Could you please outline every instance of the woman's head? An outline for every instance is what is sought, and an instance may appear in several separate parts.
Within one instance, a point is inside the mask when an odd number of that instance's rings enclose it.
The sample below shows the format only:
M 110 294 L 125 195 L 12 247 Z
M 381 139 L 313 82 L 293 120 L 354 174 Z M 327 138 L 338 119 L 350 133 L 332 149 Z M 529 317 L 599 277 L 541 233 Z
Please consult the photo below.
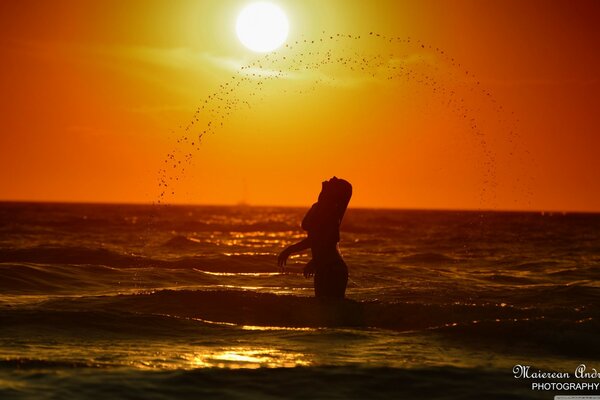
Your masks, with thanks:
M 340 222 L 345 212 L 352 195 L 352 187 L 350 183 L 343 179 L 339 179 L 335 176 L 327 181 L 322 182 L 322 189 L 318 201 L 334 207 L 338 215 L 337 216 Z
M 335 228 L 336 234 L 336 240 L 339 241 L 339 225 L 341 222 L 352 194 L 352 187 L 348 181 L 334 177 L 329 180 L 322 183 L 322 189 L 319 195 L 318 202 L 314 204 L 305 216 L 302 222 L 302 228 L 309 232 L 317 232 L 324 229 Z

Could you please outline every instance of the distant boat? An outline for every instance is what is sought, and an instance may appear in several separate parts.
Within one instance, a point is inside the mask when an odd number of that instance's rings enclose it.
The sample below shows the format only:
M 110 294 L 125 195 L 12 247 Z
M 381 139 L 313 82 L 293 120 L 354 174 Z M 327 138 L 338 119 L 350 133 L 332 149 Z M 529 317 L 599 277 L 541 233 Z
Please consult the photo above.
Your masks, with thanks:
M 241 200 L 237 203 L 236 204 L 237 207 L 246 207 L 250 206 L 250 205 L 247 199 L 248 199 L 248 190 L 246 178 L 242 178 L 242 196 Z

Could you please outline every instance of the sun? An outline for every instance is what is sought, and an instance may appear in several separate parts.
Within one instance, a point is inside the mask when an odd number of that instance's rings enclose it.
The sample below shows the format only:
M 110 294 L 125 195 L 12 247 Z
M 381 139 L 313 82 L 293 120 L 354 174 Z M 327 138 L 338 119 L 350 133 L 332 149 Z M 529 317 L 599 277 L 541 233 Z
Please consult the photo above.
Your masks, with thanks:
M 289 29 L 289 25 L 287 17 L 281 8 L 273 3 L 265 2 L 257 2 L 246 6 L 240 13 L 237 19 L 236 28 L 237 35 L 242 44 L 252 51 L 259 52 L 269 52 L 274 50 L 281 46 L 285 41 L 288 35 Z

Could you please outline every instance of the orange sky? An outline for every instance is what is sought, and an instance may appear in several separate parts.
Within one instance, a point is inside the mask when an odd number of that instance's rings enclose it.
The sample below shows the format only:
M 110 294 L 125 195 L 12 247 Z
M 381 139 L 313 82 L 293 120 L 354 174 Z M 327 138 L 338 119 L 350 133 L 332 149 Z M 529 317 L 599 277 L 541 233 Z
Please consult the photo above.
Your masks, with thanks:
M 593 1 L 418 1 L 274 1 L 284 9 L 292 26 L 288 42 L 318 39 L 339 33 L 362 36 L 360 40 L 333 40 L 324 46 L 345 57 L 367 54 L 401 62 L 417 74 L 415 78 L 387 80 L 334 65 L 310 71 L 288 72 L 293 63 L 277 62 L 287 77 L 265 83 L 260 102 L 251 95 L 252 79 L 235 93 L 236 100 L 253 103 L 234 112 L 192 152 L 192 162 L 185 174 L 170 171 L 169 203 L 308 205 L 316 198 L 321 181 L 337 174 L 354 184 L 353 207 L 478 208 L 600 211 L 600 150 L 598 83 L 600 60 L 597 22 L 600 18 L 600 3 Z M 107 1 L 0 2 L 2 61 L 0 79 L 2 98 L 0 149 L 0 200 L 150 202 L 158 200 L 158 173 L 168 153 L 188 151 L 177 142 L 198 106 L 234 76 L 241 78 L 239 67 L 261 57 L 242 47 L 235 35 L 235 18 L 247 1 Z M 431 72 L 446 94 L 434 93 L 419 80 Z M 372 31 L 388 37 L 411 38 L 411 45 L 399 45 L 367 35 Z M 309 63 L 311 46 L 299 46 L 294 60 Z M 475 119 L 480 137 L 463 117 L 464 109 Z M 448 101 L 461 101 L 461 110 L 447 105 Z M 197 127 L 209 118 L 201 113 Z M 426 60 L 423 68 L 416 59 Z

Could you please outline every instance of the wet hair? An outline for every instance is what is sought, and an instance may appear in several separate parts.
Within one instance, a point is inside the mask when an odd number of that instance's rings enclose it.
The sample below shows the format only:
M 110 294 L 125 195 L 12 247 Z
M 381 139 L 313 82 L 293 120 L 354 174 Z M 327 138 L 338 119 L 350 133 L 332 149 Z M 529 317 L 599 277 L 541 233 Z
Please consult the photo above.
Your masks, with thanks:
M 314 226 L 315 218 L 323 219 L 328 214 L 340 225 L 352 195 L 352 185 L 346 180 L 334 177 L 327 181 L 323 184 L 323 188 L 319 195 L 318 201 L 308 213 L 303 221 L 302 226 L 305 230 L 309 230 L 311 226 Z
M 337 214 L 338 221 L 341 223 L 346 210 L 352 195 L 352 185 L 347 181 L 343 179 L 338 179 L 334 177 L 330 182 L 329 190 L 330 192 L 329 196 L 334 203 Z

